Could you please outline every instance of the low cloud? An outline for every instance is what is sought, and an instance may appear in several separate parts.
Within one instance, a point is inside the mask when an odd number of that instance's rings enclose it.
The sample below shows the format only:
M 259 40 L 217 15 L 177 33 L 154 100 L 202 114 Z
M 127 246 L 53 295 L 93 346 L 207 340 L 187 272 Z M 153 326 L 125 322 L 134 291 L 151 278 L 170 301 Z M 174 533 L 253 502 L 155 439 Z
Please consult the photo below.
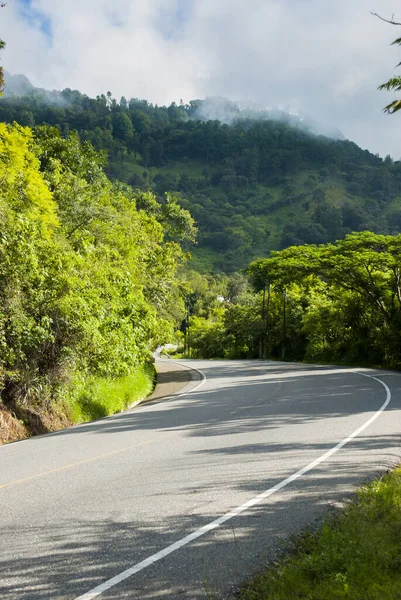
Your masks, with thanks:
M 35 86 L 51 89 L 74 88 L 91 95 L 112 91 L 115 96 L 138 97 L 160 104 L 209 96 L 222 96 L 244 103 L 254 103 L 261 107 L 282 106 L 308 114 L 327 128 L 341 130 L 346 137 L 375 152 L 401 157 L 400 136 L 394 134 L 394 127 L 401 126 L 400 117 L 384 115 L 381 108 L 388 102 L 388 95 L 377 91 L 377 86 L 397 72 L 394 67 L 400 59 L 398 49 L 389 45 L 401 30 L 386 24 L 371 15 L 370 10 L 388 17 L 401 10 L 396 0 L 362 0 L 329 2 L 320 0 L 220 0 L 116 0 L 112 3 L 101 0 L 71 0 L 64 2 L 49 0 L 10 0 L 5 8 L 1 9 L 2 35 L 8 44 L 2 62 L 10 72 L 26 74 Z

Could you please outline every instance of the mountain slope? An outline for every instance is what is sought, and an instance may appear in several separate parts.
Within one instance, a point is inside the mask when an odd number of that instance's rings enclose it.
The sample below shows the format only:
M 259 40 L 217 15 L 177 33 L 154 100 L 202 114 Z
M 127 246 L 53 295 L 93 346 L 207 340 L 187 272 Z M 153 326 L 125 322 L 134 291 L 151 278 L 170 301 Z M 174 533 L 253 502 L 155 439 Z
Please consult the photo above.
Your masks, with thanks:
M 199 226 L 198 244 L 193 253 L 196 267 L 201 270 L 233 271 L 274 249 L 302 243 L 322 243 L 342 237 L 351 231 L 369 229 L 379 233 L 395 234 L 401 232 L 401 164 L 388 157 L 383 160 L 349 141 L 312 135 L 310 123 L 296 116 L 268 111 L 243 110 L 222 98 L 212 106 L 211 101 L 192 101 L 187 105 L 159 107 L 137 99 L 116 101 L 109 93 L 93 99 L 69 89 L 48 93 L 35 89 L 31 96 L 3 98 L 0 102 L 0 121 L 15 121 L 25 125 L 50 125 L 59 128 L 63 134 L 75 129 L 83 141 L 88 139 L 96 148 L 106 150 L 109 156 L 108 175 L 142 189 L 152 187 L 161 198 L 167 192 L 175 192 L 183 206 L 191 211 Z M 225 122 L 204 119 L 217 115 Z

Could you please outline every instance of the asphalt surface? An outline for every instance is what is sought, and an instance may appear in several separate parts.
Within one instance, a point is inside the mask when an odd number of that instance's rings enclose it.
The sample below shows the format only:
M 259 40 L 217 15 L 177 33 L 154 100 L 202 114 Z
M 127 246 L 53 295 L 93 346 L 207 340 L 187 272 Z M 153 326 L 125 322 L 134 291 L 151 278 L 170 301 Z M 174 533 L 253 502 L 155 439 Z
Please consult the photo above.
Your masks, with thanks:
M 170 361 L 164 383 L 175 381 L 174 394 L 104 420 L 0 447 L 0 600 L 79 599 L 177 599 L 230 598 L 242 581 L 261 565 L 275 558 L 289 535 L 316 521 L 349 496 L 356 486 L 401 461 L 401 373 L 252 361 L 185 361 L 190 366 L 203 371 L 189 382 L 180 365 Z M 217 519 L 240 506 L 224 523 L 180 547 L 173 547 L 163 559 L 157 554 Z M 100 596 L 98 586 L 151 557 L 156 561 L 121 581 L 117 577 Z M 389 401 L 388 406 L 361 432 L 341 447 L 337 445 L 366 424 Z M 259 503 L 247 508 L 242 506 L 259 496 Z M 296 480 L 286 479 L 298 472 Z

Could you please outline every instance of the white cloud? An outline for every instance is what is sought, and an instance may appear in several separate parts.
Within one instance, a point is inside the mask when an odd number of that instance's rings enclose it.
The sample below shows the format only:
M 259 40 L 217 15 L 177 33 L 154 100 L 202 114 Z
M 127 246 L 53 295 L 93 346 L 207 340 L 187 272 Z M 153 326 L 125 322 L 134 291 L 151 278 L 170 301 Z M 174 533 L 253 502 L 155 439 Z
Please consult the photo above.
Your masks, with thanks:
M 95 0 L 32 0 L 30 7 L 50 18 L 52 30 L 51 45 L 45 33 L 20 17 L 21 0 L 9 0 L 7 7 L 1 10 L 2 34 L 7 43 L 2 64 L 13 73 L 23 72 L 34 84 L 49 88 L 71 87 L 92 95 L 111 90 L 115 96 L 140 97 L 160 104 L 212 95 L 223 95 L 235 100 L 251 100 L 266 106 L 276 104 L 296 108 L 338 128 L 348 137 L 363 146 L 383 154 L 390 152 L 398 159 L 401 155 L 401 145 L 393 132 L 400 118 L 383 115 L 381 110 L 387 99 L 387 95 L 376 91 L 377 86 L 395 72 L 394 67 L 399 60 L 399 51 L 389 45 L 400 31 L 372 17 L 370 10 L 389 16 L 401 11 L 397 0 L 356 0 L 352 2 L 341 0 L 226 0 Z

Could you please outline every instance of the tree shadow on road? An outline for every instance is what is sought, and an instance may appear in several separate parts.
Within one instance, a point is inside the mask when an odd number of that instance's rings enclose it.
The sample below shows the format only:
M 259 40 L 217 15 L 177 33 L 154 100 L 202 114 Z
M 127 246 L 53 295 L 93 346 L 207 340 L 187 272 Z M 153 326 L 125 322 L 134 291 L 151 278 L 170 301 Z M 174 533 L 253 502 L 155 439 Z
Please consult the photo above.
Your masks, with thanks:
M 336 371 L 320 367 L 312 373 L 310 366 L 295 377 L 293 367 L 284 374 L 263 368 L 254 382 L 247 381 L 248 368 L 238 373 L 235 384 L 224 375 L 216 375 L 222 382 L 218 389 L 202 388 L 186 397 L 157 403 L 79 428 L 74 428 L 55 435 L 70 436 L 74 443 L 77 433 L 98 436 L 121 432 L 136 434 L 137 430 L 158 433 L 172 432 L 185 439 L 194 438 L 199 444 L 184 454 L 186 460 L 163 464 L 162 477 L 169 481 L 174 473 L 177 480 L 177 494 L 193 495 L 198 499 L 191 511 L 180 512 L 180 503 L 171 505 L 175 498 L 164 498 L 170 509 L 167 516 L 138 516 L 133 494 L 128 507 L 133 519 L 113 520 L 107 515 L 83 514 L 78 521 L 52 519 L 54 523 L 43 528 L 24 523 L 12 530 L 0 529 L 3 539 L 11 540 L 10 545 L 0 548 L 1 600 L 71 600 L 219 517 L 216 500 L 228 511 L 269 489 L 331 448 L 348 434 L 345 417 L 355 415 L 362 423 L 384 403 L 385 393 L 380 384 L 359 375 L 351 380 L 346 370 Z M 106 593 L 107 600 L 126 598 L 142 600 L 175 599 L 227 598 L 250 573 L 268 561 L 275 560 L 289 536 L 311 523 L 317 523 L 330 511 L 348 499 L 355 485 L 382 473 L 385 456 L 387 466 L 399 462 L 400 435 L 374 436 L 367 430 L 330 459 L 280 491 L 211 532 L 128 579 Z M 308 427 L 316 422 L 323 427 L 332 426 L 332 440 L 311 440 Z M 278 429 L 297 431 L 300 425 L 306 426 L 304 439 L 278 441 L 272 437 Z M 194 473 L 207 464 L 206 477 L 188 479 L 188 464 Z M 398 381 L 390 409 L 400 410 Z M 156 502 L 156 493 L 150 484 L 146 500 L 150 507 Z M 211 365 L 208 375 L 212 379 L 223 367 Z M 251 432 L 257 436 L 251 441 L 245 437 Z M 67 502 L 75 502 L 66 489 Z M 337 426 L 345 428 L 342 437 L 337 431 Z
M 105 594 L 106 600 L 126 598 L 146 600 L 188 598 L 194 600 L 205 598 L 227 598 L 246 577 L 265 563 L 276 559 L 288 542 L 288 536 L 297 533 L 307 525 L 315 526 L 329 512 L 349 498 L 355 482 L 352 464 L 358 462 L 360 453 L 395 443 L 394 435 L 380 442 L 366 437 L 348 451 L 347 459 L 333 462 L 329 467 L 320 467 L 282 491 L 241 514 L 214 531 L 184 547 L 116 586 Z M 0 559 L 1 584 L 0 593 L 2 600 L 40 600 L 73 599 L 144 559 L 159 551 L 220 516 L 212 512 L 199 515 L 178 514 L 156 521 L 142 520 L 137 517 L 123 521 L 95 518 L 93 514 L 85 515 L 77 522 L 64 521 L 46 528 L 32 527 L 28 523 L 20 527 L 17 536 L 15 531 L 1 531 L 3 539 L 13 538 L 13 546 L 2 550 L 8 557 Z M 252 497 L 279 482 L 282 476 L 251 483 L 244 472 L 243 478 L 235 482 L 235 487 Z M 367 463 L 360 471 L 360 480 L 372 478 L 372 464 Z M 241 449 L 241 453 L 264 453 L 263 449 L 251 446 Z M 310 444 L 311 448 L 323 452 L 326 448 Z M 221 448 L 220 453 L 232 454 L 234 450 Z M 276 446 L 275 451 L 289 451 L 284 443 L 281 449 Z M 189 494 L 194 491 L 189 486 L 185 492 Z M 377 467 L 375 475 L 383 471 Z
M 83 430 L 88 434 L 103 434 L 132 431 L 179 431 L 191 436 L 215 436 L 237 434 L 243 432 L 273 429 L 285 426 L 336 418 L 340 419 L 347 415 L 361 414 L 362 420 L 364 415 L 377 411 L 385 400 L 385 391 L 379 383 L 356 374 L 351 383 L 348 370 L 330 373 L 320 368 L 317 372 L 287 375 L 279 377 L 269 371 L 256 380 L 250 381 L 237 375 L 235 380 L 223 382 L 217 389 L 207 389 L 206 386 L 179 399 L 173 397 L 167 402 L 157 401 L 136 409 L 79 427 L 73 428 L 50 435 L 65 436 L 81 435 Z M 395 397 L 388 410 L 400 408 Z M 400 387 L 396 392 L 400 397 Z

